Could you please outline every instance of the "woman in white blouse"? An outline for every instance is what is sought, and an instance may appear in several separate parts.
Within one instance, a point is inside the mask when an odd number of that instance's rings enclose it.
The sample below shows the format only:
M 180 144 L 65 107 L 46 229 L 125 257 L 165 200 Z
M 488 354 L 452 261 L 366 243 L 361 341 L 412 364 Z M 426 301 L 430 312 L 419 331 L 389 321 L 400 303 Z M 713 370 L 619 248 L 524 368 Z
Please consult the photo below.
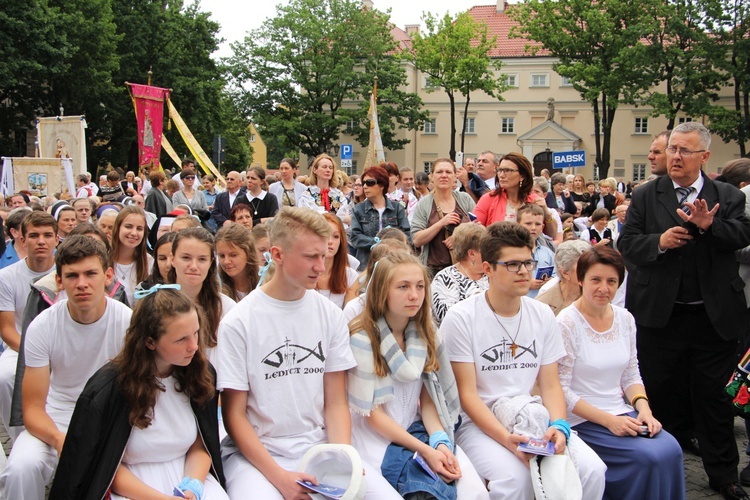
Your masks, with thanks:
M 661 423 L 653 416 L 639 371 L 637 357 L 635 320 L 627 310 L 610 304 L 626 273 L 621 254 L 603 245 L 587 251 L 578 259 L 577 276 L 582 288 L 582 296 L 558 314 L 557 319 L 565 343 L 566 355 L 559 363 L 560 378 L 568 409 L 568 420 L 578 434 L 599 456 L 607 466 L 604 498 L 631 499 L 685 499 L 685 491 L 682 452 L 675 438 L 662 429 Z

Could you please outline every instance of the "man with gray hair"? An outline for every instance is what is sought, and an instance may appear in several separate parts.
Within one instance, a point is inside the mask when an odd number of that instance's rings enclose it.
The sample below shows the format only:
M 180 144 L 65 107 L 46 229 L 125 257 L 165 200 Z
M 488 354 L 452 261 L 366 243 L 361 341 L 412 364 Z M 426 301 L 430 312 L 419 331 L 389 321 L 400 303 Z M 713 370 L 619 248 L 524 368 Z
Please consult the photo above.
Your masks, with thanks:
M 626 305 L 635 317 L 637 328 L 637 349 L 641 373 L 648 395 L 653 413 L 684 447 L 690 436 L 691 418 L 710 486 L 729 499 L 750 499 L 738 483 L 738 453 L 733 432 L 734 412 L 723 387 L 734 369 L 738 341 L 744 342 L 750 326 L 743 288 L 734 252 L 750 244 L 750 221 L 745 214 L 745 196 L 736 188 L 726 183 L 714 182 L 701 170 L 710 157 L 711 132 L 698 122 L 679 124 L 673 131 L 666 147 L 667 173 L 635 191 L 617 244 L 631 271 L 628 279 Z M 686 390 L 693 405 L 684 403 Z
M 500 160 L 500 155 L 497 155 L 489 150 L 481 152 L 477 158 L 476 173 L 490 191 L 495 189 L 496 185 L 495 179 L 496 171 L 499 166 Z

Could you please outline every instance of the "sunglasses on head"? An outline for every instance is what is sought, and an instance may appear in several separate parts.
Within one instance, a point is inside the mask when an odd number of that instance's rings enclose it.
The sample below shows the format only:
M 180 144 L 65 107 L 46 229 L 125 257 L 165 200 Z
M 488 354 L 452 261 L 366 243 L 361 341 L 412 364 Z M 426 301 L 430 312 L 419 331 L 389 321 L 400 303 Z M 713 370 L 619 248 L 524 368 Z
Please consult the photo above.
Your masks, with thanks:
M 373 187 L 373 186 L 377 185 L 377 180 L 373 179 L 367 179 L 362 181 L 363 184 L 369 187 Z

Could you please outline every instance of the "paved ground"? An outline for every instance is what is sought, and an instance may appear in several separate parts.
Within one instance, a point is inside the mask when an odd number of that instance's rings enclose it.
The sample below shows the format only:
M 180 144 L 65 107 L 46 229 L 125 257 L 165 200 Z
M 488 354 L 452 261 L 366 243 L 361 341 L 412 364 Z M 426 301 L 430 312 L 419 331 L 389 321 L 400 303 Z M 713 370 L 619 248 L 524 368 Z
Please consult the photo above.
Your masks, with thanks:
M 719 499 L 722 497 L 708 487 L 708 481 L 699 458 L 691 454 L 685 454 L 685 461 L 686 485 L 688 500 L 712 498 L 710 499 Z M 737 418 L 735 422 L 735 436 L 738 448 L 740 451 L 740 470 L 748 464 L 748 458 L 744 452 L 748 441 L 743 423 L 741 419 Z M 0 440 L 6 453 L 9 453 L 11 446 L 10 441 L 4 429 L 0 428 Z

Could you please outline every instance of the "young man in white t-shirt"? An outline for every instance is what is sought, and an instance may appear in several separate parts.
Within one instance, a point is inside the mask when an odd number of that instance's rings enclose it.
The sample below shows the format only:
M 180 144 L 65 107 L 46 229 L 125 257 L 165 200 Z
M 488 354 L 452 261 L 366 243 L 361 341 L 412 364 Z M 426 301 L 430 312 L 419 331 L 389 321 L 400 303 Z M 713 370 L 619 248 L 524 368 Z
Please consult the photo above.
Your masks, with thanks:
M 219 329 L 217 386 L 222 392 L 222 411 L 228 436 L 221 445 L 227 488 L 230 498 L 246 497 L 251 491 L 254 498 L 273 499 L 307 497 L 307 491 L 296 480 L 316 480 L 312 476 L 295 471 L 303 454 L 314 445 L 325 443 L 350 444 L 351 422 L 345 390 L 346 370 L 356 365 L 349 346 L 349 333 L 341 311 L 334 304 L 314 290 L 319 276 L 324 272 L 330 226 L 322 216 L 312 209 L 284 207 L 275 218 L 271 230 L 271 255 L 276 268 L 273 278 L 241 301 L 222 321 Z M 400 498 L 377 471 L 367 470 L 368 496 L 375 498 Z
M 550 414 L 550 424 L 544 436 L 533 436 L 554 442 L 556 453 L 563 453 L 570 427 L 565 420 L 566 406 L 558 376 L 557 361 L 565 355 L 563 341 L 554 316 L 548 306 L 527 297 L 536 262 L 532 258 L 533 243 L 529 231 L 516 223 L 502 222 L 490 225 L 480 245 L 484 271 L 489 281 L 489 290 L 458 303 L 449 310 L 441 325 L 440 331 L 445 341 L 456 378 L 465 418 L 457 433 L 457 442 L 469 457 L 481 477 L 489 482 L 490 498 L 533 498 L 534 494 L 528 467 L 531 455 L 517 451 L 518 445 L 529 438 L 509 432 L 490 409 L 499 398 L 530 395 L 534 385 L 538 383 L 543 404 Z M 590 499 L 602 498 L 606 465 L 574 434 L 570 436 L 583 488 L 583 498 Z
M 26 368 L 23 380 L 23 411 L 26 430 L 19 435 L 14 445 L 5 470 L 0 473 L 0 498 L 43 500 L 46 486 L 52 478 L 77 399 L 91 375 L 120 352 L 132 312 L 128 307 L 106 296 L 105 289 L 113 280 L 113 269 L 109 267 L 107 253 L 102 243 L 88 236 L 73 235 L 60 244 L 56 257 L 57 281 L 59 287 L 65 290 L 68 299 L 57 302 L 31 322 L 26 333 L 24 348 Z
M 15 375 L 21 335 L 23 316 L 32 282 L 50 273 L 54 268 L 54 251 L 57 244 L 57 222 L 49 213 L 38 211 L 34 211 L 24 219 L 21 228 L 21 244 L 25 246 L 28 257 L 0 270 L 0 334 L 3 340 L 4 350 L 0 358 L 0 418 L 10 437 L 14 440 L 22 429 L 9 426 Z

